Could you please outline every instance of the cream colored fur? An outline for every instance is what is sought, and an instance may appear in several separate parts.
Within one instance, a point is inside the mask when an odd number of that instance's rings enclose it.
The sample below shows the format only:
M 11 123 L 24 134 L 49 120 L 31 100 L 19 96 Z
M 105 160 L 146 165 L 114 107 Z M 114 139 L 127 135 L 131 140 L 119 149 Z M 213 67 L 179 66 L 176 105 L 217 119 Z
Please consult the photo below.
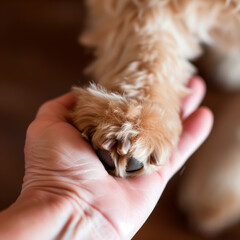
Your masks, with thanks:
M 204 145 L 193 158 L 184 174 L 182 184 L 179 193 L 179 200 L 181 207 L 187 214 L 189 218 L 189 223 L 202 232 L 210 234 L 215 234 L 230 225 L 235 223 L 240 220 L 240 106 L 240 95 L 231 97 L 226 101 L 216 115 L 215 125 L 211 135 Z
M 149 173 L 163 165 L 168 159 L 172 150 L 176 145 L 181 132 L 180 107 L 180 100 L 187 92 L 185 86 L 189 78 L 194 72 L 194 68 L 190 61 L 201 54 L 201 42 L 213 47 L 223 54 L 227 53 L 240 55 L 240 0 L 105 0 L 86 0 L 89 11 L 88 27 L 81 38 L 83 44 L 94 49 L 95 60 L 88 69 L 88 73 L 92 75 L 98 85 L 92 84 L 86 88 L 75 88 L 75 93 L 78 99 L 76 108 L 73 115 L 73 122 L 91 143 L 95 149 L 104 149 L 109 151 L 114 162 L 115 168 L 111 173 L 121 177 L 131 176 Z M 127 161 L 132 157 L 143 163 L 143 168 L 136 172 L 126 172 Z M 238 78 L 234 76 L 234 82 Z

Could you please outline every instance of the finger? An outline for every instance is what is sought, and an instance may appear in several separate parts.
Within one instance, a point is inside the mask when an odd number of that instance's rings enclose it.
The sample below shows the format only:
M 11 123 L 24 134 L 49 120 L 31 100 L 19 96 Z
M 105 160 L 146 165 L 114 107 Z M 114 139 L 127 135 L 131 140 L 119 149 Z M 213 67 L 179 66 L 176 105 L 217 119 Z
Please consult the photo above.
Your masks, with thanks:
M 199 77 L 195 76 L 196 77 L 191 78 L 189 82 L 187 87 L 189 88 L 190 92 L 190 94 L 183 99 L 182 102 L 182 107 L 181 111 L 182 111 L 181 115 L 182 119 L 186 119 L 190 114 L 196 110 L 196 109 L 200 104 L 205 94 L 206 90 L 206 86 L 203 80 Z
M 74 94 L 71 92 L 49 101 L 43 104 L 40 108 L 36 116 L 36 118 L 45 117 L 50 117 L 56 120 L 61 120 L 65 121 L 67 118 L 69 110 L 74 106 L 76 100 Z
M 174 151 L 170 160 L 166 167 L 167 170 L 162 169 L 162 171 L 166 171 L 165 173 L 167 181 L 183 166 L 185 162 L 196 150 L 204 141 L 208 136 L 212 128 L 213 122 L 213 114 L 209 109 L 205 107 L 201 107 L 193 113 L 184 121 L 183 126 L 183 131 L 179 141 L 178 148 Z
M 61 104 L 67 108 L 68 109 L 72 108 L 74 105 L 76 101 L 75 97 L 74 96 L 73 92 L 68 92 L 70 93 L 67 93 L 57 98 L 52 100 L 53 101 L 57 102 L 57 103 Z
M 153 189 L 157 187 L 163 189 L 165 185 L 168 181 L 182 166 L 185 162 L 190 156 L 201 144 L 207 137 L 211 130 L 213 122 L 213 117 L 212 113 L 208 108 L 202 107 L 197 110 L 184 121 L 183 126 L 183 131 L 177 149 L 173 153 L 169 162 L 154 174 L 138 177 L 139 178 L 127 179 L 135 183 L 137 187 L 142 186 L 147 186 L 150 190 L 149 183 Z M 158 175 L 158 180 L 156 180 L 156 175 Z M 151 180 L 154 179 L 154 181 Z
M 207 137 L 211 129 L 213 121 L 213 117 L 211 111 L 206 108 L 201 108 L 196 111 L 184 121 L 183 126 L 183 131 L 178 148 L 174 153 L 169 163 L 161 169 L 155 173 L 134 178 L 122 179 L 116 179 L 123 187 L 123 191 L 125 191 L 126 195 L 131 203 L 131 211 L 134 212 L 134 216 L 132 218 L 134 222 L 135 230 L 133 227 L 130 234 L 134 235 L 134 234 L 141 226 L 150 214 L 155 206 L 165 187 L 168 181 L 184 163 L 186 160 Z

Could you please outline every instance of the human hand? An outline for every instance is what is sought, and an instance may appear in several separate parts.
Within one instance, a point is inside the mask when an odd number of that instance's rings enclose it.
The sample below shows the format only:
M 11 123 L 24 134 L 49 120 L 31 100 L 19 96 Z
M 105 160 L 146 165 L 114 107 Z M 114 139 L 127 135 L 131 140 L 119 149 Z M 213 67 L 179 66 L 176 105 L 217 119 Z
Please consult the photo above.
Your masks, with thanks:
M 28 129 L 25 150 L 26 169 L 22 191 L 22 195 L 31 192 L 41 192 L 39 196 L 43 194 L 55 195 L 62 199 L 64 203 L 61 207 L 55 205 L 55 211 L 62 211 L 65 203 L 70 210 L 68 221 L 59 225 L 58 233 L 71 239 L 79 238 L 84 239 L 130 239 L 139 229 L 153 210 L 169 179 L 179 170 L 186 160 L 199 146 L 207 136 L 210 131 L 213 120 L 211 112 L 205 108 L 196 109 L 204 94 L 205 88 L 201 79 L 195 77 L 190 81 L 189 86 L 192 92 L 182 103 L 183 130 L 178 147 L 173 153 L 168 163 L 158 171 L 150 175 L 124 179 L 109 175 L 105 169 L 90 145 L 82 137 L 79 131 L 68 122 L 68 111 L 74 106 L 75 100 L 72 92 L 61 97 L 46 103 L 41 107 L 35 119 Z

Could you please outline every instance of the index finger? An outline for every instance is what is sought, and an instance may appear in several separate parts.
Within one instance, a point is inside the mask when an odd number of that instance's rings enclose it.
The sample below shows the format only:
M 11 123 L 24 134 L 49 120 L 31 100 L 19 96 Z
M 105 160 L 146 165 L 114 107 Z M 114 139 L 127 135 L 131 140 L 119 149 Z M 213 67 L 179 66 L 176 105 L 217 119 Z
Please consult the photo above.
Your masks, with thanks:
M 204 97 L 206 90 L 206 86 L 204 82 L 201 77 L 195 76 L 190 79 L 188 84 L 187 86 L 190 91 L 190 93 L 185 97 L 182 100 L 181 116 L 183 120 L 185 119 L 193 113 L 197 108 L 200 104 L 202 100 Z
M 167 181 L 183 166 L 187 159 L 191 156 L 193 152 L 195 152 L 208 136 L 212 128 L 213 122 L 213 114 L 207 107 L 202 107 L 198 109 L 185 120 L 183 124 L 183 130 L 177 149 L 173 152 L 171 157 L 168 163 L 161 169 L 159 171 L 163 178 Z
M 45 103 L 40 107 L 36 116 L 36 119 L 47 117 L 50 117 L 56 120 L 66 121 L 67 120 L 69 111 L 74 107 L 76 100 L 74 94 L 71 92 L 68 93 L 63 95 L 59 97 L 49 101 Z

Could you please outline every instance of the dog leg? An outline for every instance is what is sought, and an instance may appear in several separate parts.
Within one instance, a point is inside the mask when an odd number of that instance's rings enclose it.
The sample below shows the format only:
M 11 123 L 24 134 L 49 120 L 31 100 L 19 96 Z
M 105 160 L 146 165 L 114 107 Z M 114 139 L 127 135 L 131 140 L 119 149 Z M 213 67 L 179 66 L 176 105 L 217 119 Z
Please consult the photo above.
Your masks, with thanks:
M 206 46 L 204 56 L 200 58 L 197 65 L 200 69 L 200 72 L 208 79 L 216 85 L 221 87 L 221 88 L 233 91 L 238 91 L 240 88 L 240 52 L 236 50 L 235 52 L 224 52 L 219 49 L 213 48 L 215 47 Z
M 184 85 L 193 72 L 193 68 L 187 60 L 195 57 L 201 53 L 199 42 L 211 43 L 220 41 L 214 40 L 219 38 L 218 30 L 221 25 L 217 23 L 224 15 L 230 22 L 229 14 L 235 7 L 235 0 L 225 6 L 226 1 L 221 0 L 215 1 L 186 0 L 176 1 L 146 0 L 105 0 L 101 1 L 95 0 L 89 0 L 90 18 L 88 29 L 81 39 L 85 45 L 95 48 L 96 61 L 89 67 L 89 71 L 102 87 L 93 86 L 84 90 L 82 89 L 75 90 L 78 101 L 73 119 L 74 123 L 92 143 L 100 157 L 107 159 L 108 165 L 112 161 L 110 168 L 114 168 L 113 174 L 123 177 L 147 173 L 161 166 L 169 157 L 172 149 L 176 146 L 181 130 L 181 123 L 179 115 L 180 103 L 180 98 L 186 93 Z M 95 110 L 99 114 L 94 114 Z
M 240 1 L 236 0 L 228 1 L 217 0 L 219 1 L 208 1 L 208 5 L 209 11 L 203 10 L 201 14 L 203 15 L 208 13 L 209 16 L 205 16 L 208 21 L 208 32 L 207 34 L 203 31 L 201 39 L 207 44 L 207 49 L 205 58 L 200 62 L 201 66 L 206 74 L 212 80 L 224 87 L 230 90 L 238 90 L 240 87 L 240 19 Z M 204 9 L 203 7 L 199 9 Z
M 179 199 L 180 205 L 188 217 L 189 223 L 198 230 L 206 234 L 217 234 L 225 228 L 237 222 L 240 218 L 240 160 L 240 112 L 239 108 L 240 98 L 240 94 L 227 100 L 216 117 L 216 122 L 212 133 L 210 137 L 200 150 L 194 157 L 183 177 L 183 181 L 179 193 Z
M 152 0 L 148 1 L 123 0 L 119 1 L 106 0 L 102 1 L 88 1 L 90 8 L 91 24 L 82 38 L 84 44 L 95 48 L 96 61 L 90 66 L 89 70 L 102 86 L 93 85 L 85 89 L 76 88 L 75 92 L 78 100 L 72 121 L 89 140 L 98 154 L 105 162 L 112 174 L 123 177 L 149 173 L 163 165 L 168 159 L 172 150 L 176 146 L 181 130 L 181 123 L 179 114 L 180 106 L 180 99 L 186 92 L 184 85 L 193 72 L 193 68 L 186 58 L 195 57 L 200 51 L 197 38 L 190 34 L 183 24 L 179 27 L 178 19 L 172 19 L 173 7 L 163 1 Z

